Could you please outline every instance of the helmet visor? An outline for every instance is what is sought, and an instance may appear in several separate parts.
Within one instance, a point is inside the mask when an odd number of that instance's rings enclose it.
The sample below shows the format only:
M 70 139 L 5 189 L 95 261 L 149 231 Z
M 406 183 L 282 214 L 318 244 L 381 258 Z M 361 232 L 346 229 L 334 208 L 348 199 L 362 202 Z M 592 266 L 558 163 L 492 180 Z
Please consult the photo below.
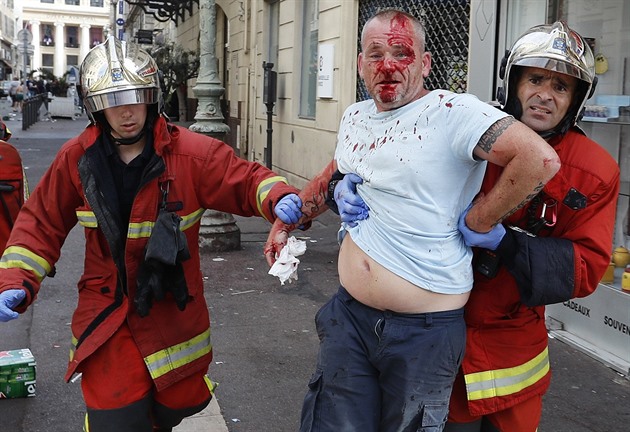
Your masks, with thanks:
M 589 83 L 593 80 L 589 73 L 578 67 L 565 61 L 559 59 L 555 59 L 551 57 L 531 57 L 519 59 L 513 65 L 541 68 L 572 76 Z
M 97 94 L 89 96 L 85 99 L 86 108 L 91 112 L 97 112 L 109 108 L 123 105 L 138 104 L 153 104 L 158 103 L 159 95 L 159 90 L 155 88 L 140 88 L 138 89 L 130 89 L 107 93 Z

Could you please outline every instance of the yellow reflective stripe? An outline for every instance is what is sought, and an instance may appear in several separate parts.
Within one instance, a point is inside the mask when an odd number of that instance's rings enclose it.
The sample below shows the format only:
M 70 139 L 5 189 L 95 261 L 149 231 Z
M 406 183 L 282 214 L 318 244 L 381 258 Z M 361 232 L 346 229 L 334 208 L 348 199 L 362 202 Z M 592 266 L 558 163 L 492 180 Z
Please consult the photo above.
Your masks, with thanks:
M 219 384 L 213 381 L 206 375 L 203 376 L 205 377 L 203 377 L 209 390 L 211 394 L 214 394 L 215 391 L 218 385 Z
M 206 209 L 201 208 L 186 216 L 182 216 L 182 220 L 180 224 L 180 230 L 184 231 L 191 227 L 201 219 Z
M 89 432 L 89 425 L 88 414 L 86 411 L 85 417 L 83 429 L 83 432 Z
M 76 211 L 77 218 L 80 224 L 85 227 L 90 228 L 97 228 L 98 224 L 95 216 L 93 212 L 91 211 Z
M 212 348 L 210 334 L 210 328 L 189 340 L 161 350 L 144 358 L 144 360 L 153 379 L 157 379 L 165 374 L 191 362 L 211 352 Z
M 144 221 L 146 222 L 134 223 L 129 223 L 127 237 L 133 239 L 142 238 L 146 238 L 150 237 L 154 225 L 154 221 Z
M 74 358 L 75 353 L 78 340 L 74 335 L 72 335 L 70 351 L 69 356 L 71 362 Z
M 259 185 L 257 189 L 257 207 L 260 213 L 264 218 L 264 214 L 262 210 L 262 204 L 271 189 L 276 183 L 281 182 L 288 184 L 286 178 L 279 176 L 275 176 L 264 180 Z
M 51 267 L 45 259 L 22 247 L 16 246 L 11 246 L 5 250 L 0 261 L 0 267 L 5 269 L 18 268 L 30 271 L 34 273 L 40 282 L 51 271 Z
M 154 221 L 146 221 L 142 222 L 129 223 L 127 237 L 133 239 L 150 237 L 155 223 Z M 184 231 L 192 226 L 201 219 L 205 209 L 199 209 L 189 215 L 181 216 L 182 220 L 180 223 L 180 229 Z
M 504 396 L 516 393 L 526 388 L 535 383 L 547 374 L 550 368 L 548 352 L 548 348 L 545 348 L 542 352 L 528 362 L 516 367 L 474 373 L 465 375 L 466 386 L 469 400 L 477 400 L 494 397 Z

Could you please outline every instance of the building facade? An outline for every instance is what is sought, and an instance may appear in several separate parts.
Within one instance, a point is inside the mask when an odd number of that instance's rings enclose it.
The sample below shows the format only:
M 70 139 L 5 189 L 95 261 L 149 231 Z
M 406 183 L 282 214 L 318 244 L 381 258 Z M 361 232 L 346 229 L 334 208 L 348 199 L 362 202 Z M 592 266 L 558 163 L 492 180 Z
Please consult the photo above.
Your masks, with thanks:
M 0 81 L 7 80 L 11 78 L 14 70 L 16 49 L 15 40 L 16 33 L 15 16 L 15 9 L 14 0 L 0 0 Z
M 21 0 L 22 8 L 16 20 L 19 29 L 24 28 L 28 29 L 32 36 L 32 50 L 27 61 L 27 74 L 41 70 L 47 71 L 60 79 L 72 67 L 78 67 L 89 50 L 97 44 L 102 42 L 111 29 L 110 12 L 111 5 L 108 0 Z

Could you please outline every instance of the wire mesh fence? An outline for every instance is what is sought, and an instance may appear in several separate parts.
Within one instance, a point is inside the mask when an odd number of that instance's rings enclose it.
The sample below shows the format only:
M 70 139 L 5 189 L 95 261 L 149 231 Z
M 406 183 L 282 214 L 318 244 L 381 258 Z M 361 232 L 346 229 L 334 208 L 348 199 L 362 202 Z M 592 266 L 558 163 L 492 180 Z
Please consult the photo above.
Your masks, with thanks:
M 432 68 L 429 77 L 425 79 L 425 87 L 430 90 L 439 88 L 450 90 L 457 93 L 467 92 L 467 84 L 470 6 L 470 0 L 361 0 L 359 7 L 359 33 L 357 37 L 358 49 L 360 53 L 360 34 L 364 24 L 377 11 L 384 8 L 396 8 L 404 11 L 420 19 L 426 29 L 426 50 L 432 53 Z M 370 98 L 362 80 L 357 76 L 357 86 L 356 97 L 358 101 Z

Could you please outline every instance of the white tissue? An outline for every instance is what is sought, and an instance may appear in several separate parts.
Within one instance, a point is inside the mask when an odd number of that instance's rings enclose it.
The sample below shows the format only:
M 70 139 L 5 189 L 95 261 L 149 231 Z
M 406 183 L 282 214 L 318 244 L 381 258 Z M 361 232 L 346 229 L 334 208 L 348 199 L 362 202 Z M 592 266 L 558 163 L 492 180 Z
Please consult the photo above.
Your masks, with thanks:
M 305 253 L 306 249 L 306 241 L 298 240 L 293 236 L 288 239 L 287 243 L 276 258 L 276 261 L 270 269 L 268 273 L 279 278 L 282 286 L 287 280 L 290 284 L 294 280 L 298 280 L 297 270 L 298 264 L 301 262 L 296 257 Z

